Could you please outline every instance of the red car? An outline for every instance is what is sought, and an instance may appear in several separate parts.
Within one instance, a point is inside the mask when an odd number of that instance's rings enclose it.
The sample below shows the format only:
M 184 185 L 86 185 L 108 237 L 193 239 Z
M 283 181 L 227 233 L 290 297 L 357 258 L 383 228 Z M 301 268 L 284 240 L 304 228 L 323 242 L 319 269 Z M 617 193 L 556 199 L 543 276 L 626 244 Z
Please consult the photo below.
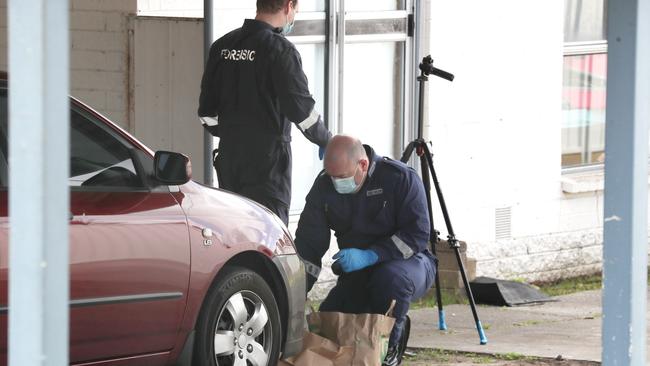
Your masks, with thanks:
M 153 153 L 129 134 L 77 100 L 72 99 L 70 114 L 70 281 L 70 362 L 75 365 L 274 365 L 281 354 L 287 357 L 300 349 L 304 326 L 305 284 L 304 267 L 296 253 L 291 236 L 279 219 L 262 206 L 239 196 L 191 181 L 189 161 L 184 155 L 170 152 Z M 8 198 L 7 83 L 6 76 L 0 82 L 0 364 L 7 365 L 8 323 Z

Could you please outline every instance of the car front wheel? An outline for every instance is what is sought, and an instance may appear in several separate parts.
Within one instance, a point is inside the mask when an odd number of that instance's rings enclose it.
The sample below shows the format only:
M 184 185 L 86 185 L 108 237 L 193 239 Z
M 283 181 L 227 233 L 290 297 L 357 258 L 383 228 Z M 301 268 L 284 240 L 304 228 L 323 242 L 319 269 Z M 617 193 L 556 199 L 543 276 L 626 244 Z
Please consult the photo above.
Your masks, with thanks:
M 205 366 L 221 366 L 226 365 L 245 366 L 249 365 L 258 366 L 275 365 L 278 359 L 281 342 L 281 329 L 279 312 L 273 293 L 263 278 L 251 270 L 241 267 L 229 267 L 224 269 L 208 295 L 197 324 L 197 341 L 193 364 Z

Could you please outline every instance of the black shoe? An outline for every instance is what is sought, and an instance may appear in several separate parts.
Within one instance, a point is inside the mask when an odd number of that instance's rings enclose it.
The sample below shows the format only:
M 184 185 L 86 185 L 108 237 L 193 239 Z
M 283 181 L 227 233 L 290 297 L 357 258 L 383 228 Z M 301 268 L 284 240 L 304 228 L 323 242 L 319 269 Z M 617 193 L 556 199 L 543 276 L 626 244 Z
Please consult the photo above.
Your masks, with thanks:
M 399 355 L 399 347 L 397 346 L 389 346 L 387 353 L 384 360 L 382 364 L 382 366 L 396 366 L 400 365 L 401 361 Z
M 410 319 L 407 315 L 404 325 L 404 328 L 400 339 L 396 346 L 389 346 L 387 353 L 383 362 L 381 366 L 398 366 L 401 364 L 404 353 L 406 349 L 410 333 Z

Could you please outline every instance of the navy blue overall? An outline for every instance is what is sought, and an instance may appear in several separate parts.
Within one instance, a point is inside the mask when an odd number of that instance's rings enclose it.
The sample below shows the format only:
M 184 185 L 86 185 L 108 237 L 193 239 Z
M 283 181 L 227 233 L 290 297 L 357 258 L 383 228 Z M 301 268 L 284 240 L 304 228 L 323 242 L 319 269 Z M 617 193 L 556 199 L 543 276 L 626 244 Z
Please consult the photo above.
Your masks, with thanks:
M 393 314 L 397 320 L 389 341 L 392 346 L 399 342 L 410 303 L 425 294 L 434 282 L 437 261 L 427 248 L 430 230 L 426 197 L 421 179 L 414 170 L 400 162 L 377 156 L 369 146 L 364 145 L 370 162 L 367 176 L 360 190 L 353 194 L 339 194 L 334 188 L 330 177 L 323 172 L 318 176 L 307 197 L 305 209 L 301 215 L 295 239 L 296 247 L 307 269 L 308 291 L 313 286 L 320 272 L 322 258 L 330 246 L 330 230 L 334 231 L 340 249 L 349 248 L 370 249 L 376 252 L 379 258 L 376 264 L 361 270 L 343 274 L 320 307 L 320 311 L 336 311 L 350 313 L 385 313 L 393 299 L 397 301 Z
M 292 153 L 290 147 L 292 123 L 296 125 L 302 134 L 311 142 L 324 148 L 331 136 L 318 112 L 314 108 L 315 102 L 309 90 L 300 55 L 296 47 L 281 34 L 280 30 L 263 21 L 247 19 L 241 27 L 228 33 L 212 44 L 202 79 L 198 114 L 203 125 L 211 134 L 220 138 L 218 152 L 213 161 L 220 187 L 247 197 L 274 211 L 287 225 L 291 196 Z

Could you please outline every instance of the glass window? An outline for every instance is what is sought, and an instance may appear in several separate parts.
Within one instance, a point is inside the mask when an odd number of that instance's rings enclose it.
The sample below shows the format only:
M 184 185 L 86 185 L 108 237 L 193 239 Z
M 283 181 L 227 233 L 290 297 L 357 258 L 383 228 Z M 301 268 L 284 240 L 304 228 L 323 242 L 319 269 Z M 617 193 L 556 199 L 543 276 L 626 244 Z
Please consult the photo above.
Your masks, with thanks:
M 305 204 L 305 198 L 313 183 L 318 173 L 323 169 L 322 162 L 318 157 L 318 147 L 306 139 L 295 125 L 293 125 L 291 146 L 293 159 L 292 190 L 292 200 L 290 209 L 292 213 L 297 213 L 303 209 Z M 315 108 L 324 118 L 324 104 L 325 80 L 324 76 L 325 48 L 324 44 L 303 44 L 296 46 L 301 55 L 303 68 L 309 82 L 309 88 L 316 102 Z
M 565 0 L 565 14 L 564 37 L 564 42 L 582 42 L 604 40 L 606 39 L 606 0 Z
M 298 3 L 298 10 L 301 12 L 308 12 L 325 11 L 326 7 L 325 2 L 325 0 L 299 0 Z
M 346 2 L 345 7 L 345 11 L 380 11 L 403 10 L 406 8 L 406 0 L 356 0 Z
M 604 163 L 604 157 L 607 54 L 606 33 L 606 0 L 565 0 L 564 53 L 562 110 L 563 116 L 561 133 L 562 153 L 562 168 Z
M 390 34 L 401 33 L 406 34 L 408 26 L 406 18 L 389 18 L 387 19 L 379 19 L 347 20 L 346 23 L 346 35 L 350 36 L 351 35 L 380 34 Z
M 70 142 L 71 146 L 70 155 L 70 175 L 69 182 L 70 186 L 91 187 L 102 187 L 143 188 L 142 182 L 136 171 L 130 151 L 125 141 L 101 127 L 76 110 L 71 110 Z
M 387 156 L 399 159 L 401 144 L 403 93 L 403 82 L 404 74 L 402 69 L 404 50 L 404 42 L 380 42 L 376 43 L 359 43 L 345 44 L 345 69 L 343 115 L 343 133 L 359 137 L 363 142 L 372 146 L 379 155 Z M 383 87 L 373 87 L 379 84 Z
M 605 53 L 583 55 L 565 56 L 564 63 L 562 141 L 562 166 L 566 167 L 604 162 L 605 123 L 606 77 L 607 57 Z

